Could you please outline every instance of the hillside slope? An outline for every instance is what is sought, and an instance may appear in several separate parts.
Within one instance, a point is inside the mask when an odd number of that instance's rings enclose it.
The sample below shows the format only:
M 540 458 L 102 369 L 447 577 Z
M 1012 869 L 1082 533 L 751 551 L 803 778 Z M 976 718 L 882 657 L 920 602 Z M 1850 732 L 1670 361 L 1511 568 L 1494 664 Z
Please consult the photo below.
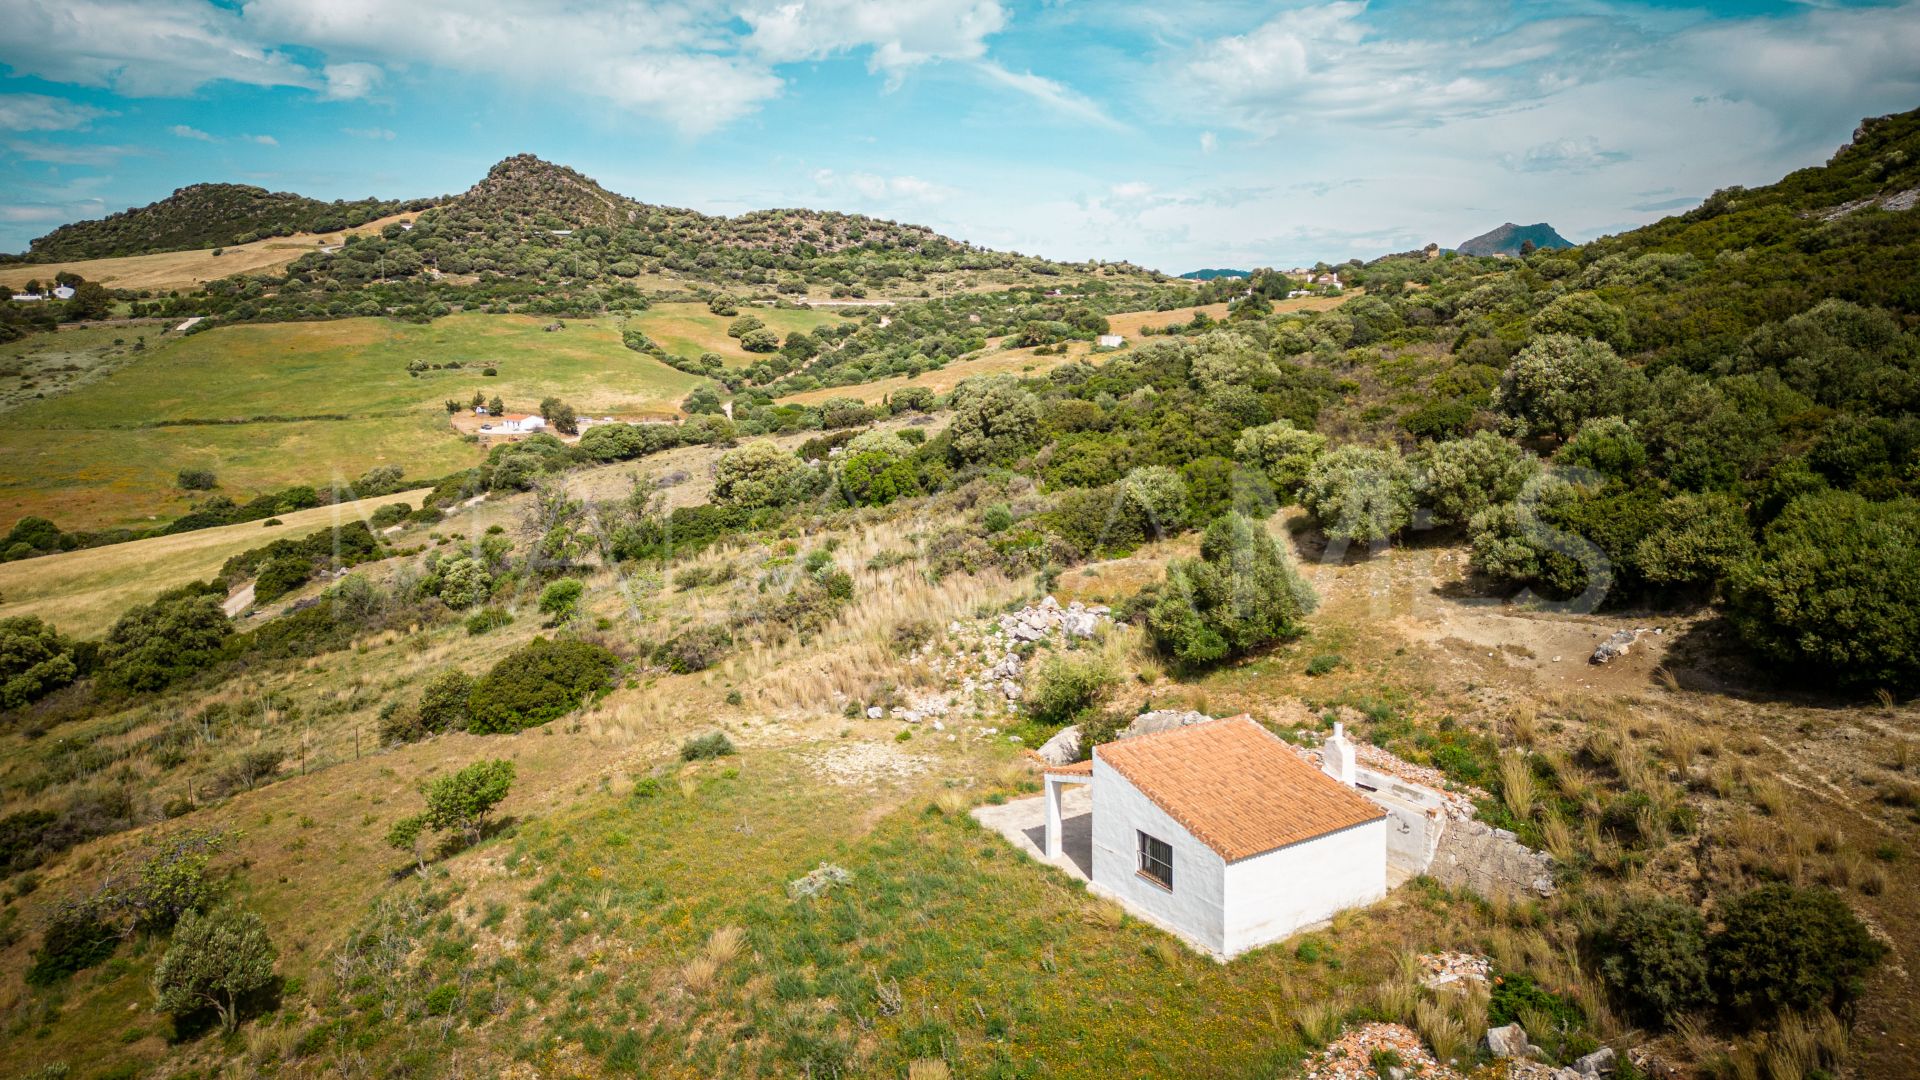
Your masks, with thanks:
M 357 226 L 380 217 L 431 205 L 431 200 L 366 200 L 326 202 L 287 192 L 271 192 L 255 186 L 225 183 L 202 183 L 180 188 L 164 199 L 97 219 L 66 224 L 31 242 L 30 250 L 17 258 L 22 261 L 41 262 L 103 258 L 219 247 L 301 232 L 330 232 Z

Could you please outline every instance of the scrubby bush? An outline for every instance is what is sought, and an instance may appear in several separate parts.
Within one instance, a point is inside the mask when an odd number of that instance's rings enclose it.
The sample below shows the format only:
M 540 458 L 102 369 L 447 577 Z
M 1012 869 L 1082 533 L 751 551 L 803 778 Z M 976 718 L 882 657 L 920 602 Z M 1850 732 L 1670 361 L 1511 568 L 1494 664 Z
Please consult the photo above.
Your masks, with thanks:
M 1331 540 L 1367 543 L 1384 540 L 1405 529 L 1411 523 L 1415 500 L 1413 473 L 1396 450 L 1348 444 L 1319 458 L 1309 470 L 1301 492 L 1301 501 Z
M 459 668 L 450 667 L 433 676 L 422 688 L 416 711 L 421 729 L 428 734 L 466 728 L 469 718 L 469 702 L 474 686 L 472 678 Z
M 0 711 L 19 708 L 75 680 L 81 674 L 77 643 L 63 637 L 51 626 L 34 616 L 21 616 L 0 620 Z
M 572 618 L 584 591 L 584 585 L 579 579 L 568 577 L 556 580 L 546 586 L 539 599 L 539 610 L 557 624 Z
M 1759 886 L 1723 905 L 1718 916 L 1724 927 L 1708 941 L 1709 977 L 1723 1007 L 1750 1018 L 1763 1018 L 1783 1010 L 1806 1010 L 1822 1005 L 1837 1006 L 1858 995 L 1867 972 L 1886 954 L 1886 947 L 1877 941 L 1839 895 L 1826 888 L 1799 889 L 1782 883 Z
M 951 453 L 956 465 L 1010 462 L 1033 447 L 1038 434 L 1040 411 L 1036 399 L 1008 375 L 967 379 L 956 387 L 950 398 L 953 418 L 947 431 Z
M 181 592 L 132 609 L 114 623 L 101 647 L 101 683 L 112 688 L 129 691 L 158 690 L 214 663 L 233 630 L 216 596 L 199 592 Z
M 40 944 L 34 951 L 24 979 L 31 986 L 46 986 L 100 963 L 113 954 L 120 940 L 120 933 L 104 916 L 98 905 L 89 900 L 63 903 L 48 917 Z
M 1823 492 L 1795 499 L 1765 530 L 1756 555 L 1733 568 L 1730 578 L 1731 616 L 1743 638 L 1766 658 L 1846 684 L 1913 685 L 1920 682 L 1920 501 L 1904 499 L 1875 503 L 1849 492 Z
M 219 1014 L 222 1030 L 231 1032 L 238 1024 L 242 1002 L 273 983 L 277 952 L 259 915 L 235 908 L 221 908 L 205 914 L 189 913 L 175 929 L 169 947 L 154 970 L 152 985 L 157 1007 L 178 1017 L 211 1006 Z
M 1119 675 L 1101 653 L 1091 650 L 1075 650 L 1049 654 L 1033 668 L 1023 689 L 1022 701 L 1027 712 L 1037 722 L 1044 725 L 1065 724 L 1083 711 L 1096 706 L 1108 696 L 1119 682 Z
M 1547 334 L 1537 338 L 1513 358 L 1493 396 L 1493 405 L 1512 419 L 1518 429 L 1526 433 L 1567 438 L 1592 417 L 1625 415 L 1644 387 L 1644 380 L 1604 342 L 1561 334 Z
M 1589 949 L 1599 960 L 1599 973 L 1613 994 L 1643 1021 L 1658 1025 L 1710 1003 L 1712 996 L 1708 978 L 1706 921 L 1693 907 L 1662 897 L 1628 898 L 1610 920 L 1589 939 Z
M 1326 438 L 1318 433 L 1302 431 L 1286 420 L 1245 429 L 1239 435 L 1234 447 L 1235 459 L 1240 463 L 1257 471 L 1268 481 L 1283 504 L 1293 501 L 1309 470 L 1324 450 Z
M 757 441 L 723 453 L 717 461 L 712 499 L 718 505 L 748 509 L 783 506 L 806 498 L 812 491 L 813 470 L 795 457 L 768 441 Z
M 1590 469 L 1609 479 L 1626 481 L 1636 477 L 1648 462 L 1648 452 L 1632 424 L 1618 416 L 1604 416 L 1586 421 L 1554 457 L 1555 464 Z
M 469 730 L 479 733 L 508 733 L 550 721 L 574 709 L 589 696 L 607 688 L 619 664 L 618 658 L 601 646 L 578 640 L 551 641 L 543 637 L 537 637 L 501 660 L 475 683 L 469 696 Z
M 182 490 L 193 491 L 211 490 L 217 486 L 217 478 L 212 470 L 201 468 L 186 468 L 179 471 L 177 475 L 177 484 Z
M 498 607 L 486 607 L 469 615 L 465 622 L 465 627 L 469 635 L 476 636 L 513 623 L 513 617 L 506 609 Z
M 1262 525 L 1231 512 L 1209 524 L 1202 541 L 1200 558 L 1174 561 L 1167 570 L 1165 581 L 1146 616 L 1147 631 L 1156 648 L 1184 669 L 1199 669 L 1301 633 L 1304 618 L 1317 603 L 1311 588 L 1298 575 L 1287 555 Z
M 682 760 L 690 761 L 712 759 L 735 754 L 736 750 L 728 737 L 723 732 L 716 731 L 687 739 L 679 749 Z
M 456 610 L 465 609 L 483 601 L 488 597 L 492 582 L 491 575 L 484 562 L 471 556 L 457 556 L 440 563 L 437 569 L 438 593 L 443 603 Z
M 852 505 L 884 505 L 902 496 L 919 493 L 918 475 L 911 462 L 912 448 L 897 434 L 871 431 L 860 434 L 850 441 L 836 467 L 836 477 L 842 495 Z
M 1432 447 L 1420 488 L 1437 524 L 1464 525 L 1480 510 L 1515 498 L 1537 468 L 1536 461 L 1512 443 L 1491 432 L 1481 431 L 1471 437 L 1443 442 Z
M 1731 568 L 1748 558 L 1756 545 L 1743 508 L 1734 498 L 1724 493 L 1688 494 L 1661 503 L 1659 525 L 1635 546 L 1633 563 L 1640 574 L 1654 584 L 1680 586 L 1709 584 L 1720 580 Z
M 1134 521 L 1137 531 L 1144 537 L 1158 537 L 1184 531 L 1187 521 L 1188 493 L 1186 482 L 1179 473 L 1169 467 L 1156 465 L 1132 469 L 1118 485 L 1120 509 Z
M 706 624 L 688 629 L 672 637 L 655 648 L 652 658 L 675 674 L 685 674 L 705 670 L 718 662 L 732 645 L 732 638 L 726 627 L 718 624 Z

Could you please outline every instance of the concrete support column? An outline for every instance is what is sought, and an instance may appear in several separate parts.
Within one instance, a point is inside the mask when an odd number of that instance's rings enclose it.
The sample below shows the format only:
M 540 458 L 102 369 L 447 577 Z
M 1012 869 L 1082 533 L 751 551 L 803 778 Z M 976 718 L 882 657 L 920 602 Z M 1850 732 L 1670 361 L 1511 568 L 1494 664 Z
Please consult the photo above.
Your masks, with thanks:
M 1065 785 L 1052 776 L 1046 776 L 1044 781 L 1045 813 L 1044 854 L 1049 859 L 1059 858 L 1063 851 L 1063 827 L 1062 798 Z

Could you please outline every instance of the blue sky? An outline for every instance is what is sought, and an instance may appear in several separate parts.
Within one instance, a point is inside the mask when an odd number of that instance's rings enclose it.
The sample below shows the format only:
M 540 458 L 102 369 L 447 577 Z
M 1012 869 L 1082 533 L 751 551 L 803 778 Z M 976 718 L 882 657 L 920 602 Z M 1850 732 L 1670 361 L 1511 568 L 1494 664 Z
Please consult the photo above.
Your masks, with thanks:
M 1293 265 L 1458 241 L 1505 221 L 1550 221 L 1576 241 L 1651 221 L 1730 183 L 1759 184 L 1828 156 L 1861 117 L 1920 107 L 1920 2 L 1680 4 L 1443 2 L 1200 3 L 974 0 L 747 0 L 707 3 L 583 0 L 12 0 L 0 33 L 0 250 L 18 250 L 56 224 L 148 202 L 192 181 L 239 181 L 326 198 L 422 196 L 464 190 L 500 157 L 525 150 L 576 167 L 631 197 L 725 213 L 775 206 L 835 208 L 927 224 L 962 239 L 1054 257 L 1127 259 L 1174 272 L 1205 266 Z

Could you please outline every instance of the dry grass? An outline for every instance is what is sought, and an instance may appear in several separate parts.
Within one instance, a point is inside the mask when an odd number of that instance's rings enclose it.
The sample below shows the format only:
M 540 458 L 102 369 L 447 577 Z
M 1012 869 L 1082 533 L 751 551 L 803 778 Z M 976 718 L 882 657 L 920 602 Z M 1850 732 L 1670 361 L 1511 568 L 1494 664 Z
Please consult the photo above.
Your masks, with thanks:
M 1332 1001 L 1319 1001 L 1303 1005 L 1293 1010 L 1292 1019 L 1303 1040 L 1312 1045 L 1324 1045 L 1338 1036 L 1342 1020 L 1342 1010 Z
M 1532 819 L 1537 791 L 1536 780 L 1530 763 L 1525 754 L 1517 751 L 1502 754 L 1499 765 L 1499 776 L 1502 799 L 1506 807 L 1516 820 L 1524 822 Z
M 951 1075 L 950 1069 L 945 1061 L 938 1059 L 919 1059 L 909 1063 L 906 1080 L 948 1080 Z

